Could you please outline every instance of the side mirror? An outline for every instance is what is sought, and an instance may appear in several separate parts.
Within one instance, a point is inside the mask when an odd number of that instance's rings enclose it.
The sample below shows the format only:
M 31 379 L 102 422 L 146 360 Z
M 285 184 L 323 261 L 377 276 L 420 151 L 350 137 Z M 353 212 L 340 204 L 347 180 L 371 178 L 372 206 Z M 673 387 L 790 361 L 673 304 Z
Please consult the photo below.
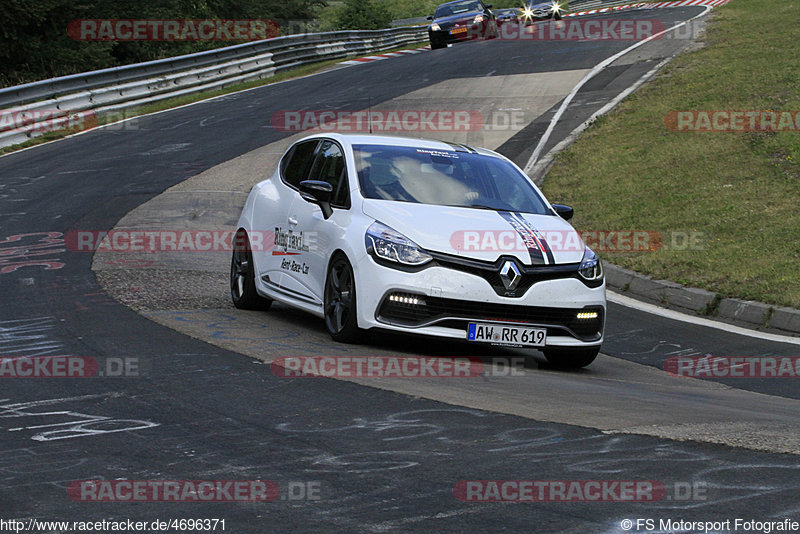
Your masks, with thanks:
M 428 16 L 427 15 L 426 20 L 433 20 L 433 16 Z
M 493 7 L 492 4 L 485 4 L 485 7 L 487 10 L 492 8 Z
M 333 187 L 327 182 L 315 180 L 305 180 L 300 182 L 299 186 L 302 198 L 307 201 L 318 205 L 322 210 L 324 218 L 327 219 L 333 214 L 330 204 L 330 200 L 333 192 Z
M 551 204 L 557 215 L 558 215 L 567 221 L 571 220 L 574 214 L 573 208 L 569 206 L 558 204 Z

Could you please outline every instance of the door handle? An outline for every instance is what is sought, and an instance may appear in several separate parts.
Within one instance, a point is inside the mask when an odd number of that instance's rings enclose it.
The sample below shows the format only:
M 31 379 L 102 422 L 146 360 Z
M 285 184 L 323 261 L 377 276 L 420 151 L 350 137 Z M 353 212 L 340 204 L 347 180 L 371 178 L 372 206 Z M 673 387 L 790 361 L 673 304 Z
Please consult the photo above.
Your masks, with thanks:
M 289 216 L 288 221 L 289 224 L 293 226 L 297 225 L 298 224 L 298 220 L 294 217 L 293 216 Z

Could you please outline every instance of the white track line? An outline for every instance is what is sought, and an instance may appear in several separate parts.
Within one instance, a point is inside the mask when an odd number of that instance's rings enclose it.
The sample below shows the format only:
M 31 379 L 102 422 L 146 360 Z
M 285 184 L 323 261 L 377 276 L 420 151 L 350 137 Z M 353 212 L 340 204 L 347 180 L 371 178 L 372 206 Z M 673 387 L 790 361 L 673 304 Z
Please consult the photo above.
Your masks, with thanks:
M 617 304 L 670 319 L 712 328 L 744 336 L 796 345 L 800 345 L 800 338 L 793 337 L 757 331 L 701 317 L 691 316 L 677 311 L 664 308 L 628 297 L 612 291 L 608 291 L 608 300 Z M 640 86 L 668 61 L 664 60 L 598 111 L 572 132 L 570 136 L 583 130 L 595 119 L 610 110 L 619 102 Z M 573 90 L 568 97 L 571 100 L 583 84 L 602 69 L 594 68 Z M 706 14 L 712 7 L 706 5 L 706 10 L 699 15 L 649 38 L 648 40 L 670 31 Z M 598 65 L 606 66 L 622 55 L 647 41 L 642 41 L 605 61 Z M 565 102 L 551 121 L 550 126 L 554 126 L 560 116 L 564 111 L 569 102 Z M 536 164 L 535 156 L 539 154 L 535 151 L 525 168 L 526 173 L 530 172 Z M 549 127 L 545 135 L 549 136 L 553 129 Z M 541 153 L 541 146 L 537 146 L 537 150 Z M 545 158 L 556 150 L 552 149 Z
M 645 302 L 634 299 L 612 291 L 607 291 L 607 300 L 617 304 L 670 319 L 716 329 L 739 335 L 800 346 L 800 338 L 757 331 L 701 317 L 693 316 Z
M 535 164 L 531 172 L 531 178 L 536 180 L 540 173 L 544 172 L 553 160 L 556 154 L 567 148 L 585 130 L 599 117 L 605 114 L 618 105 L 624 99 L 655 75 L 659 70 L 669 62 L 673 58 L 669 57 L 661 61 L 654 67 L 630 86 L 593 114 L 584 122 L 572 131 L 567 137 L 557 144 Z
M 590 80 L 606 67 L 621 57 L 639 47 L 669 32 L 687 24 L 696 19 L 706 15 L 713 8 L 710 6 L 706 6 L 704 11 L 700 14 L 686 21 L 684 21 L 634 44 L 618 53 L 611 56 L 594 67 L 572 90 L 564 100 L 549 124 L 547 129 L 539 141 L 523 170 L 527 175 L 531 172 L 555 127 L 569 105 L 582 87 Z

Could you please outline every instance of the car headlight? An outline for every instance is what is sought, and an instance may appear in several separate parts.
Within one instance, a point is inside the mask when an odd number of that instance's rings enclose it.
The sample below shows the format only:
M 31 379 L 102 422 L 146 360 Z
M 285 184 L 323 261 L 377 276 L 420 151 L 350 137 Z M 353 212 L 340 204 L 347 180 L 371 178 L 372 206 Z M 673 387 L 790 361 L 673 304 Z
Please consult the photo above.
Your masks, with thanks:
M 559 3 L 557 2 L 553 2 L 551 8 L 553 13 L 560 13 L 561 9 L 561 7 Z
M 385 225 L 376 221 L 366 230 L 365 241 L 367 251 L 380 259 L 408 266 L 419 266 L 429 261 L 433 258 L 415 243 L 400 233 Z
M 431 30 L 434 31 L 440 31 L 441 29 L 441 28 L 438 23 L 432 23 L 430 27 Z
M 473 23 L 480 23 L 484 21 L 486 17 L 483 14 L 479 14 L 475 16 Z
M 588 247 L 586 247 L 583 258 L 579 267 L 578 273 L 583 280 L 591 284 L 595 284 L 599 286 L 603 278 L 603 274 L 601 261 L 598 255 Z

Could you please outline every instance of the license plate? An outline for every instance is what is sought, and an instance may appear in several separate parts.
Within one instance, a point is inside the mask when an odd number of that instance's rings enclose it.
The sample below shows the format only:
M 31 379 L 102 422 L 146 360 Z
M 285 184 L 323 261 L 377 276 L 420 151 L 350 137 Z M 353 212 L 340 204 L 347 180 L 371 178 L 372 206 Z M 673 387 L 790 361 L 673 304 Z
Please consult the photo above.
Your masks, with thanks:
M 450 30 L 449 34 L 453 35 L 455 34 L 467 32 L 467 28 L 465 27 L 460 27 L 462 28 L 457 28 Z
M 499 345 L 541 347 L 545 346 L 546 340 L 546 329 L 494 323 L 469 323 L 467 333 L 467 341 L 486 342 Z

